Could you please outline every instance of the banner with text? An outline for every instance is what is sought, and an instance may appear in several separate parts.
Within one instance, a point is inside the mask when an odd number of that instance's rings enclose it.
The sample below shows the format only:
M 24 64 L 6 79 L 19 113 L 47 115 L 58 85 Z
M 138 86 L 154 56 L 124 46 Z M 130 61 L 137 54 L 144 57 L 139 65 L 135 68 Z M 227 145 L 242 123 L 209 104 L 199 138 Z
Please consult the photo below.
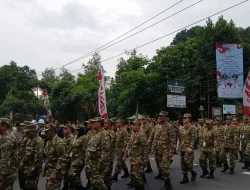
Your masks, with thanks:
M 223 105 L 223 114 L 228 114 L 235 115 L 236 113 L 236 109 L 235 105 Z
M 180 108 L 186 108 L 186 96 L 179 95 L 175 95 L 169 94 L 167 96 L 167 107 Z
M 243 90 L 243 48 L 241 44 L 228 44 L 216 43 L 216 50 L 217 82 L 217 87 L 218 97 L 221 98 L 229 98 L 233 99 L 242 98 Z
M 167 93 L 170 94 L 176 94 L 185 95 L 186 93 L 185 85 L 186 87 L 186 85 L 184 81 L 170 80 L 168 80 L 167 83 Z

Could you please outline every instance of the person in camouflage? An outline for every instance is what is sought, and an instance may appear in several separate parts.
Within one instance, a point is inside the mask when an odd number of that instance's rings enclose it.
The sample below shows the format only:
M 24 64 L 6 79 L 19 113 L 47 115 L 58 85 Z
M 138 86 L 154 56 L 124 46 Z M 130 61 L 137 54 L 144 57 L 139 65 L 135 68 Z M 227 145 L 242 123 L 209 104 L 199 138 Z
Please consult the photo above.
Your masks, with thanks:
M 214 123 L 216 124 L 213 127 L 214 132 L 215 130 L 215 137 L 217 145 L 216 152 L 216 166 L 218 167 L 222 167 L 221 156 L 222 152 L 222 148 L 224 139 L 224 133 L 225 129 L 223 125 L 221 125 L 221 119 L 220 117 L 216 117 Z
M 152 155 L 154 151 L 155 156 L 155 160 L 158 171 L 158 175 L 154 177 L 156 178 L 154 179 L 161 179 L 162 177 L 162 173 L 160 169 L 159 163 L 160 161 L 160 157 L 158 149 L 158 145 L 159 144 L 154 144 L 154 142 L 156 143 L 156 141 L 153 140 L 156 138 L 156 134 L 160 134 L 156 132 L 161 129 L 161 125 L 157 124 L 158 125 L 155 125 L 152 131 L 148 140 L 149 147 L 149 151 Z M 158 122 L 159 124 L 159 120 L 158 118 Z M 153 148 L 153 152 L 152 150 Z
M 56 124 L 52 123 L 45 126 L 44 130 L 47 141 L 44 151 L 45 161 L 44 165 L 42 172 L 42 177 L 46 177 L 46 190 L 56 190 L 60 189 L 62 181 L 63 175 L 64 173 L 65 175 L 65 167 L 66 163 L 65 156 L 65 145 L 62 139 L 57 136 L 56 133 Z
M 5 190 L 13 190 L 13 185 L 16 178 L 17 172 L 17 167 L 18 163 L 17 152 L 18 147 L 16 139 L 9 129 L 11 127 L 7 118 L 0 118 L 0 136 L 1 134 L 0 143 L 0 178 L 2 185 L 2 189 Z
M 210 120 L 206 120 L 206 124 L 202 140 L 202 142 L 200 142 L 200 152 L 201 152 L 199 160 L 200 166 L 201 167 L 203 172 L 201 176 L 199 177 L 203 178 L 207 176 L 207 178 L 211 179 L 214 178 L 214 172 L 216 168 L 216 156 L 217 144 L 215 135 L 215 131 L 213 129 L 213 121 L 209 119 Z M 209 161 L 209 164 L 210 172 L 208 172 L 207 167 L 207 161 Z
M 153 144 L 158 146 L 158 151 L 161 156 L 160 157 L 160 163 L 159 163 L 162 176 L 165 182 L 164 187 L 163 185 L 162 190 L 171 190 L 172 186 L 170 180 L 170 172 L 169 174 L 170 161 L 173 155 L 175 147 L 175 134 L 173 126 L 169 123 L 167 117 L 168 113 L 162 110 L 159 114 L 159 119 L 158 119 L 160 126 L 161 124 L 161 129 L 157 131 L 157 133 L 155 136 Z M 152 154 L 154 151 L 154 147 L 153 145 L 151 152 Z
M 245 166 L 249 167 L 244 169 L 248 169 L 250 172 L 250 142 L 249 142 L 246 147 L 245 152 L 245 162 L 248 164 Z
M 94 122 L 93 127 L 93 128 L 96 132 L 92 137 L 88 143 L 86 157 L 88 160 L 90 166 L 92 167 L 88 170 L 90 170 L 91 188 L 94 190 L 107 190 L 111 189 L 111 187 L 107 187 L 104 183 L 104 175 L 109 172 L 110 162 L 111 148 L 110 137 L 104 129 L 103 130 L 104 124 L 104 120 L 101 118 L 97 118 L 93 120 L 90 121 Z
M 118 181 L 118 176 L 121 172 L 121 169 L 123 169 L 124 173 L 124 175 L 120 177 L 124 178 L 128 178 L 129 176 L 128 168 L 127 167 L 125 161 L 122 160 L 124 152 L 128 139 L 129 139 L 127 130 L 124 127 L 124 120 L 120 120 L 122 119 L 116 121 L 116 126 L 118 129 L 118 131 L 116 133 L 116 143 L 115 148 L 116 146 L 117 163 L 115 169 L 115 173 L 112 177 L 113 182 L 114 181 Z
M 82 125 L 79 125 L 74 128 L 76 132 L 76 136 L 71 142 L 71 148 L 69 151 L 69 155 L 68 155 L 71 159 L 71 166 L 69 171 L 70 183 L 70 187 L 73 189 L 83 189 L 82 183 L 81 180 L 81 173 L 84 167 L 85 167 L 85 163 L 87 144 L 88 140 L 87 139 L 87 131 L 86 127 Z
M 189 183 L 188 175 L 188 171 L 192 172 L 191 173 L 191 181 L 195 181 L 196 179 L 197 173 L 193 170 L 194 150 L 194 144 L 196 137 L 196 131 L 197 133 L 195 126 L 192 126 L 190 122 L 191 116 L 191 114 L 185 113 L 183 117 L 183 125 L 184 126 L 180 127 L 180 133 L 177 145 L 177 150 L 180 149 L 181 163 L 181 168 L 183 173 L 183 177 L 182 181 L 179 182 L 182 184 Z
M 248 143 L 250 143 L 250 130 L 249 117 L 248 115 L 244 115 L 243 118 L 244 123 L 240 126 L 240 136 L 241 146 L 241 150 L 243 155 L 244 167 L 243 165 L 242 169 L 248 169 L 249 166 L 250 168 L 250 162 L 249 164 L 246 160 L 245 162 L 246 158 L 246 148 Z
M 148 144 L 146 136 L 144 131 L 142 130 L 141 125 L 142 125 L 140 121 L 139 120 L 135 120 L 133 126 L 133 133 L 129 141 L 128 142 L 122 159 L 125 161 L 129 150 L 130 150 L 130 163 L 131 167 L 130 169 L 131 187 L 133 187 L 137 190 L 144 190 L 144 181 L 142 177 L 142 173 L 144 173 L 143 169 L 145 164 L 148 162 Z
M 115 132 L 111 129 L 112 125 L 112 124 L 116 123 L 111 119 L 107 119 L 105 122 L 104 128 L 109 136 L 110 137 L 111 149 L 110 164 L 108 173 L 105 174 L 104 178 L 104 182 L 105 184 L 108 188 L 111 187 L 112 183 L 112 177 L 111 179 L 113 169 L 113 165 L 115 153 L 115 146 L 116 136 Z
M 63 177 L 63 186 L 62 190 L 68 190 L 69 188 L 69 176 L 68 172 L 70 168 L 71 164 L 71 159 L 70 155 L 71 151 L 71 145 L 74 137 L 72 133 L 73 132 L 73 128 L 70 124 L 66 124 L 68 125 L 62 126 L 64 134 L 64 139 L 63 139 L 65 146 L 65 156 L 66 162 L 65 171 L 66 171 Z
M 24 185 L 23 189 L 26 190 L 36 190 L 38 185 L 39 178 L 41 171 L 42 162 L 43 150 L 43 142 L 41 138 L 37 135 L 37 130 L 36 125 L 32 124 L 28 124 L 25 129 L 24 132 L 28 140 L 27 141 L 24 154 L 20 162 L 19 168 L 22 168 L 24 173 L 23 180 L 24 178 Z
M 236 165 L 236 155 L 238 148 L 239 136 L 239 132 L 237 128 L 232 122 L 232 116 L 227 116 L 226 119 L 226 124 L 224 134 L 224 139 L 223 146 L 222 157 L 221 157 L 223 165 L 223 170 L 220 172 L 226 172 L 229 168 L 226 155 L 229 153 L 229 159 L 231 167 L 230 170 L 230 174 L 235 174 L 234 169 Z

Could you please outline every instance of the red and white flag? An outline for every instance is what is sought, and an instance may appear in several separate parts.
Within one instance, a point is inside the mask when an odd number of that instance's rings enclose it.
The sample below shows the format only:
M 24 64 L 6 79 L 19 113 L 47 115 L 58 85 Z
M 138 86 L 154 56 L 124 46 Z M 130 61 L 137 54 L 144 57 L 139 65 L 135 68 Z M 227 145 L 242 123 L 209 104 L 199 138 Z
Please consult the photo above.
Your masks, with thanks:
M 244 111 L 244 115 L 249 115 L 250 113 L 250 72 L 249 72 L 247 77 L 245 83 L 243 91 L 243 103 Z
M 49 104 L 49 97 L 46 89 L 43 89 L 43 94 L 44 104 L 46 108 Z
M 104 83 L 104 77 L 101 66 L 100 65 L 98 72 L 98 79 L 99 83 L 98 100 L 98 108 L 100 115 L 100 117 L 106 119 L 108 118 L 106 102 L 105 86 Z

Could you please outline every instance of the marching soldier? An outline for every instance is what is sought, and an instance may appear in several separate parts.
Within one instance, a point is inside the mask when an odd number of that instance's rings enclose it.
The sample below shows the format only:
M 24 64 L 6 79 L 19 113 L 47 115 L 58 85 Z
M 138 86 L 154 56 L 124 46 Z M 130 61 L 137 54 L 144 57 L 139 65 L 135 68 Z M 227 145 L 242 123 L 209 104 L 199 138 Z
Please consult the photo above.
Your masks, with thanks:
M 144 173 L 143 169 L 148 160 L 148 144 L 145 133 L 144 132 L 141 128 L 141 123 L 137 120 L 135 120 L 133 126 L 133 133 L 127 145 L 122 159 L 124 160 L 125 162 L 128 151 L 130 150 L 130 155 L 131 173 L 130 171 L 131 184 L 135 189 L 136 190 L 144 190 L 144 181 L 142 177 L 142 173 Z
M 222 148 L 224 139 L 224 133 L 225 129 L 223 125 L 221 125 L 221 119 L 220 117 L 216 117 L 214 123 L 215 121 L 215 126 L 214 124 L 213 129 L 215 132 L 215 138 L 217 143 L 216 154 L 216 166 L 218 167 L 222 167 L 221 156 L 222 152 Z
M 16 139 L 9 129 L 11 128 L 10 124 L 9 123 L 9 119 L 5 118 L 0 118 L 0 136 L 1 134 L 0 143 L 0 178 L 2 185 L 2 189 L 5 190 L 13 190 L 13 185 L 16 178 L 17 172 L 17 167 L 18 163 L 17 152 L 18 147 Z
M 83 189 L 82 183 L 81 180 L 81 173 L 83 169 L 85 166 L 85 162 L 87 145 L 88 141 L 87 136 L 87 131 L 85 126 L 81 125 L 78 125 L 74 128 L 77 136 L 75 138 L 71 140 L 71 147 L 68 153 L 68 157 L 71 159 L 70 162 L 71 164 L 69 172 L 70 186 L 72 189 L 77 190 Z
M 231 168 L 230 169 L 230 174 L 235 174 L 234 169 L 236 165 L 236 156 L 238 148 L 239 134 L 237 127 L 232 123 L 232 116 L 227 116 L 226 119 L 226 124 L 224 134 L 224 139 L 222 155 L 222 162 L 224 166 L 222 171 L 220 172 L 226 172 L 229 168 L 226 155 L 229 154 L 229 159 Z
M 25 147 L 25 151 L 23 156 L 20 162 L 20 164 L 19 168 L 23 168 L 24 175 L 23 177 L 24 181 L 24 185 L 23 189 L 26 190 L 37 190 L 38 186 L 39 178 L 41 173 L 41 169 L 43 152 L 43 144 L 42 140 L 37 134 L 37 130 L 36 125 L 32 124 L 28 124 L 25 129 L 24 131 L 26 135 L 28 140 Z
M 248 115 L 244 115 L 243 118 L 244 122 L 245 123 L 240 126 L 240 127 L 241 149 L 243 155 L 244 167 L 243 165 L 242 169 L 248 169 L 248 167 L 250 167 L 249 163 L 248 163 L 244 160 L 246 160 L 246 147 L 249 142 L 250 144 L 250 132 L 249 117 Z
M 182 181 L 179 182 L 182 184 L 189 183 L 188 175 L 188 171 L 191 172 L 191 181 L 195 181 L 196 179 L 197 173 L 193 170 L 194 150 L 194 144 L 196 136 L 196 131 L 195 127 L 191 125 L 190 121 L 191 117 L 191 114 L 186 113 L 183 117 L 183 125 L 184 126 L 180 127 L 180 134 L 178 142 L 177 149 L 180 149 L 181 163 L 181 168 L 183 173 L 183 177 Z
M 42 177 L 46 177 L 46 190 L 51 190 L 60 189 L 62 181 L 63 175 L 64 173 L 65 175 L 65 163 L 66 165 L 65 156 L 65 145 L 62 139 L 57 136 L 56 133 L 56 124 L 52 123 L 45 126 L 44 130 L 47 141 L 44 152 L 45 152 L 45 161 L 42 172 Z
M 154 144 L 158 144 L 158 150 L 160 157 L 159 163 L 162 176 L 165 182 L 164 187 L 163 185 L 162 190 L 171 190 L 172 186 L 170 180 L 170 172 L 169 174 L 170 161 L 173 155 L 175 147 L 175 134 L 174 129 L 168 121 L 167 117 L 168 113 L 162 110 L 159 114 L 159 119 L 158 119 L 160 126 L 161 124 L 161 129 L 157 131 L 157 134 L 155 135 Z M 154 146 L 151 151 L 152 154 L 154 151 Z
M 124 127 L 124 120 L 120 120 L 122 119 L 116 121 L 116 126 L 118 129 L 117 133 L 116 134 L 116 146 L 115 144 L 116 150 L 117 160 L 117 164 L 115 168 L 115 173 L 112 177 L 113 182 L 114 181 L 118 181 L 118 176 L 121 172 L 121 169 L 123 169 L 124 173 L 124 175 L 120 177 L 124 178 L 128 178 L 129 176 L 128 168 L 127 167 L 125 161 L 122 160 L 124 152 L 128 139 L 128 133 L 126 129 Z
M 73 128 L 70 124 L 66 124 L 68 125 L 62 126 L 64 134 L 64 139 L 63 139 L 65 146 L 65 155 L 66 163 L 65 170 L 66 172 L 63 177 L 63 186 L 62 190 L 68 190 L 69 188 L 69 177 L 68 172 L 70 168 L 71 164 L 71 159 L 70 155 L 71 151 L 71 145 L 74 138 L 73 133 L 72 135 L 73 129 Z
M 203 135 L 202 141 L 200 144 L 200 150 L 201 152 L 199 160 L 200 164 L 201 167 L 203 172 L 201 176 L 199 177 L 204 178 L 207 174 L 208 176 L 206 177 L 210 179 L 214 178 L 214 172 L 216 168 L 216 154 L 217 146 L 216 141 L 215 132 L 213 129 L 213 124 L 212 126 L 213 121 L 211 120 L 206 120 L 206 127 L 205 131 Z M 207 161 L 209 161 L 209 164 L 210 172 L 208 172 L 207 167 Z
M 92 137 L 88 143 L 86 156 L 91 167 L 89 168 L 90 172 L 91 186 L 93 190 L 107 190 L 111 189 L 111 187 L 107 187 L 104 183 L 104 175 L 102 174 L 105 174 L 109 172 L 110 162 L 111 149 L 110 138 L 106 131 L 104 129 L 103 131 L 104 124 L 104 120 L 101 118 L 97 118 L 93 120 L 90 121 L 94 122 L 93 127 L 93 128 L 96 132 Z
M 247 166 L 249 167 L 245 169 L 248 169 L 250 172 L 250 142 L 249 142 L 246 147 L 245 154 L 245 158 L 246 166 Z

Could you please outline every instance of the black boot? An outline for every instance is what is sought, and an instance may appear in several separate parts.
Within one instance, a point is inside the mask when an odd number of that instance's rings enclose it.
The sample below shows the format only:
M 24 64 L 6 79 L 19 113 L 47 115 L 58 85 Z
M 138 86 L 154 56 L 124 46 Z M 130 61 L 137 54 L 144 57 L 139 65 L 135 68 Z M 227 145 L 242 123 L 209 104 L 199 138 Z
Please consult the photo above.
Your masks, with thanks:
M 189 182 L 188 175 L 185 171 L 185 173 L 183 173 L 183 178 L 181 182 L 180 180 L 180 184 L 190 183 Z
M 118 175 L 120 174 L 116 173 L 112 176 L 112 181 L 118 181 Z
M 216 159 L 216 167 L 222 167 L 222 164 L 219 158 L 219 156 L 217 156 Z
M 199 176 L 202 178 L 207 177 L 205 176 L 209 174 L 209 173 L 207 169 L 208 168 L 202 168 L 203 172 L 202 175 Z
M 124 171 L 124 175 L 120 177 L 123 178 L 128 178 L 129 176 L 128 168 L 123 169 Z
M 146 168 L 145 173 L 149 173 L 153 172 L 152 168 L 150 164 L 147 164 L 147 170 Z
M 224 163 L 223 171 L 222 169 L 221 172 L 226 172 L 229 168 L 228 164 L 226 163 Z
M 111 190 L 111 186 L 107 186 L 107 189 L 110 190 Z
M 170 161 L 170 166 L 172 164 L 173 160 L 171 158 Z
M 146 173 L 142 173 L 141 175 L 144 182 L 145 183 L 147 183 L 147 180 L 145 174 Z
M 245 162 L 243 167 L 241 168 L 244 169 L 248 169 L 249 163 L 247 162 Z
M 60 190 L 68 190 L 69 188 L 69 182 L 63 182 L 63 188 Z
M 214 177 L 214 170 L 210 170 L 210 172 L 208 176 L 206 177 L 209 179 L 213 179 Z
M 232 174 L 230 175 L 235 174 L 233 166 L 232 168 L 231 166 L 229 174 Z
M 161 179 L 162 178 L 162 174 L 160 170 L 159 171 L 159 172 L 157 176 L 155 176 L 155 179 Z
M 127 182 L 127 186 L 131 187 L 135 187 L 135 185 L 132 180 L 128 183 Z
M 243 155 L 242 151 L 239 151 L 240 158 L 239 162 L 242 163 L 243 163 Z
M 191 180 L 193 183 L 196 179 L 197 173 L 193 170 L 189 171 L 191 172 Z
M 173 189 L 171 183 L 170 179 L 166 180 L 165 179 L 165 183 L 164 186 L 160 189 L 163 190 L 172 190 Z

